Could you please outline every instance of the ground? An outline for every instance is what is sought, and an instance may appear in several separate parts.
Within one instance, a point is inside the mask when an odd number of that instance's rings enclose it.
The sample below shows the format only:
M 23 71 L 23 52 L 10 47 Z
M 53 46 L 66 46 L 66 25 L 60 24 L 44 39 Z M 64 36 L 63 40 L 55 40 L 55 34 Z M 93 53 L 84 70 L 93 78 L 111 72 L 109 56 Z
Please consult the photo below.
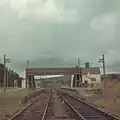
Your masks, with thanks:
M 20 90 L 14 89 L 13 91 L 13 88 L 10 88 L 7 90 L 6 91 L 4 94 L 2 87 L 0 90 L 0 119 L 4 118 L 5 116 L 8 117 L 9 117 L 14 113 L 23 107 L 21 104 L 21 102 L 24 98 L 24 97 L 30 93 L 32 93 L 32 90 L 22 89 L 18 89 Z
M 53 98 L 53 109 L 54 117 L 52 117 L 52 120 L 59 120 L 63 118 L 67 118 L 64 120 L 76 120 L 74 118 L 70 118 L 67 114 L 65 107 L 66 107 L 63 103 L 63 101 L 61 101 L 57 94 L 54 93 Z M 64 105 L 64 106 L 63 107 L 63 105 Z M 58 110 L 58 108 L 59 108 L 59 109 Z
M 109 100 L 107 100 L 102 98 L 99 100 L 94 101 L 94 104 L 99 107 L 115 115 L 120 117 L 120 104 L 117 104 L 116 102 Z
M 22 88 L 16 88 L 10 87 L 5 89 L 7 91 L 5 92 L 15 91 L 20 89 Z M 4 92 L 4 89 L 5 88 L 0 88 L 0 94 Z

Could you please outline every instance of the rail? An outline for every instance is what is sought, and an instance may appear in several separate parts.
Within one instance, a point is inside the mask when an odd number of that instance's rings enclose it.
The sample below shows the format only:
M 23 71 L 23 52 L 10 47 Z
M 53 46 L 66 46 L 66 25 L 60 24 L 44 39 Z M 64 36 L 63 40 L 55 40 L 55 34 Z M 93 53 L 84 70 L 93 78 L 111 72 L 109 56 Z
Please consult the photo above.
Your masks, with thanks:
M 45 119 L 49 105 L 52 97 L 52 90 L 50 96 L 50 97 L 45 108 L 42 118 L 42 120 L 46 120 Z
M 22 109 L 9 119 L 10 120 L 12 120 L 16 118 L 19 114 L 23 112 L 36 102 L 38 101 L 41 95 L 37 97 L 36 97 L 32 102 L 27 105 Z
M 83 120 L 88 120 L 90 119 L 86 119 L 76 107 L 70 103 L 70 101 L 65 98 L 65 95 L 69 96 L 70 99 L 73 99 L 77 101 L 75 102 L 79 102 L 81 105 L 81 103 L 85 106 L 89 108 L 91 108 L 91 110 L 96 111 L 96 112 L 102 114 L 100 115 L 104 115 L 102 116 L 108 118 L 106 119 L 105 120 L 109 119 L 107 120 L 120 120 L 120 118 L 115 116 L 116 115 L 111 115 L 111 114 L 100 109 L 82 100 L 80 100 L 74 97 L 69 95 L 66 93 L 62 92 L 58 92 L 58 93 L 63 100 L 67 103 L 76 114 L 77 116 Z M 78 106 L 82 108 L 84 106 Z M 85 113 L 85 108 L 84 111 Z M 98 116 L 100 117 L 99 114 Z M 97 118 L 96 120 L 98 120 Z
M 77 92 L 77 90 L 76 89 L 64 88 L 59 88 L 62 90 L 67 90 Z
M 34 117 L 38 117 L 37 119 L 39 119 L 44 120 L 48 107 L 51 99 L 52 93 L 52 91 L 50 92 L 45 91 L 47 92 L 43 94 L 41 94 L 35 98 L 32 102 L 27 105 L 21 110 L 18 112 L 8 120 L 15 120 L 19 119 L 17 120 L 21 119 L 21 120 L 25 118 L 25 116 L 28 120 L 31 116 L 32 117 L 30 114 L 26 114 L 32 107 L 32 109 L 35 107 L 33 107 L 35 103 L 35 106 L 37 102 L 38 106 L 38 110 L 40 107 L 40 110 L 42 114 L 39 114 L 39 117 L 38 116 L 32 116 Z M 46 101 L 43 106 L 45 106 L 44 109 L 45 107 L 44 111 L 40 105 L 39 107 L 39 102 L 42 98 L 42 100 L 46 99 L 43 95 L 50 93 Z M 36 112 L 37 114 L 37 111 Z M 22 117 L 24 118 L 21 118 Z
M 68 102 L 69 101 L 65 99 L 60 93 L 59 91 L 58 93 L 60 96 L 64 101 L 74 112 L 77 116 L 79 118 L 83 120 L 85 120 L 81 114 Z

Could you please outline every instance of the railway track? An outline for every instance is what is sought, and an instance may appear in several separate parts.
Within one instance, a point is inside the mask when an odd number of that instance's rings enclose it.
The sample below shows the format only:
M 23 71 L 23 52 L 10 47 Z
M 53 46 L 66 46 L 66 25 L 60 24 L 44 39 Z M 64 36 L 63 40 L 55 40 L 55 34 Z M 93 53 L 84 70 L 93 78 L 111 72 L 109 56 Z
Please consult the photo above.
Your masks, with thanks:
M 47 112 L 48 106 L 50 102 L 52 94 L 52 91 L 48 90 L 50 91 L 45 91 L 47 92 L 43 93 L 39 96 L 32 102 L 16 114 L 11 118 L 8 120 L 44 120 Z
M 43 113 L 43 115 L 41 120 L 45 120 L 47 116 L 48 115 L 49 117 L 49 115 L 48 113 L 47 115 L 48 109 L 50 106 L 51 101 L 52 97 L 52 90 L 51 93 L 47 103 Z
M 120 118 L 114 116 L 99 109 L 81 100 L 79 100 L 67 94 L 62 92 L 58 92 L 58 93 L 62 99 L 63 99 L 65 103 L 67 103 L 79 118 L 81 120 L 120 120 Z
M 78 118 L 74 112 L 73 114 L 73 112 L 67 104 L 63 104 L 63 106 L 62 106 L 62 102 L 63 102 L 60 97 L 61 96 L 58 96 L 56 92 L 51 90 L 51 91 L 42 94 L 31 103 L 22 110 L 15 115 L 10 119 L 8 120 L 78 120 Z M 65 109 L 64 111 L 63 113 L 63 109 Z M 63 107 L 64 105 L 64 108 L 61 107 Z
M 64 104 L 62 103 L 63 101 L 57 93 L 58 92 L 54 91 L 53 90 L 52 95 L 49 100 L 47 104 L 46 103 L 46 107 L 43 115 L 42 120 L 78 120 L 78 118 L 74 112 L 73 114 L 73 112 L 67 104 Z
M 43 93 L 39 96 L 31 103 L 22 110 L 15 115 L 10 119 L 8 120 L 120 120 L 120 118 L 118 118 L 103 111 L 102 111 L 95 107 L 90 105 L 87 103 L 83 101 L 81 101 L 63 92 L 58 92 L 58 94 L 56 94 L 56 92 L 51 90 L 51 91 L 49 90 L 44 93 Z

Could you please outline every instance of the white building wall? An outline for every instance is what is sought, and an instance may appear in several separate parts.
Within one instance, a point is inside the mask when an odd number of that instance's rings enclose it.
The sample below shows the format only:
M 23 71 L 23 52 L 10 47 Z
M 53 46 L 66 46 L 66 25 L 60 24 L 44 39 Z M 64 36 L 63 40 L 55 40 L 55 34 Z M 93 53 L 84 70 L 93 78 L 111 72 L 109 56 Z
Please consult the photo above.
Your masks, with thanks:
M 35 82 L 36 88 L 40 88 L 42 83 L 42 81 L 40 80 L 35 80 Z
M 39 82 L 35 82 L 36 86 L 36 88 L 40 88 L 41 86 L 40 87 L 40 82 L 38 81 Z
M 22 81 L 22 88 L 26 88 L 26 80 L 24 78 Z
M 73 83 L 74 75 L 72 75 L 71 78 L 71 87 L 73 87 Z
M 19 87 L 17 85 L 17 80 L 14 80 L 14 88 L 15 88 Z
M 100 74 L 90 74 L 86 76 L 86 75 L 82 75 L 82 78 L 83 78 L 83 84 L 85 82 L 85 80 L 88 81 L 89 84 L 91 84 L 92 83 L 92 80 L 90 78 L 95 78 L 96 80 L 95 83 L 101 83 L 101 75 Z M 87 76 L 89 76 L 87 77 Z M 89 78 L 89 77 L 91 77 Z
M 91 84 L 91 79 L 84 75 L 82 75 L 82 79 L 84 84 L 86 80 L 87 82 L 87 83 Z
M 93 78 L 96 78 L 96 83 L 101 83 L 101 75 L 99 74 L 90 74 L 89 76 Z

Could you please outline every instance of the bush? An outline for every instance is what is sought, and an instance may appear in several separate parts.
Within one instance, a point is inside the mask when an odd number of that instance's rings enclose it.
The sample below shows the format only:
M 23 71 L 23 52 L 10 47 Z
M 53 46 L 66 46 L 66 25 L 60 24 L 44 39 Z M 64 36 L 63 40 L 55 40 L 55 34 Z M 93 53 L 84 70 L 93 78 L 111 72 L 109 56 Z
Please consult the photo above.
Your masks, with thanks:
M 23 105 L 30 102 L 38 96 L 43 92 L 45 91 L 43 90 L 37 90 L 39 91 L 34 91 L 31 93 L 30 93 L 26 96 L 25 96 L 21 102 L 22 106 Z

